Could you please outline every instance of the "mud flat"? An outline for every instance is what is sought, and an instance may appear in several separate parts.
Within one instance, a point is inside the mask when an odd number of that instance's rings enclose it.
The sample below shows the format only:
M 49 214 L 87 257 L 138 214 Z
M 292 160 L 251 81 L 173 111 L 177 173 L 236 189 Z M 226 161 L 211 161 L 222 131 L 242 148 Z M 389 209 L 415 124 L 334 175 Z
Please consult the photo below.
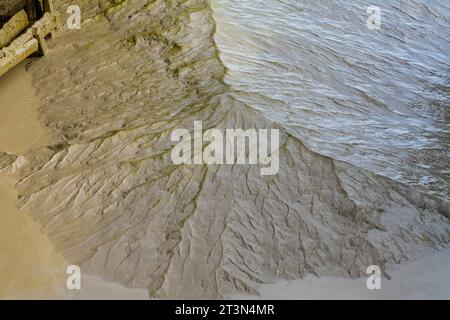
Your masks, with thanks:
M 29 216 L 17 209 L 17 202 L 18 193 L 15 188 L 16 180 L 9 169 L 16 159 L 15 154 L 26 153 L 29 149 L 45 147 L 46 143 L 51 140 L 37 119 L 38 114 L 39 100 L 36 96 L 32 81 L 31 76 L 26 70 L 27 60 L 0 79 L 0 146 L 0 299 L 89 299 L 94 298 L 117 299 L 145 299 L 149 297 L 146 291 L 130 290 L 114 283 L 108 283 L 99 278 L 88 276 L 82 277 L 82 290 L 69 292 L 66 288 L 66 269 L 68 264 L 62 256 L 56 252 L 55 246 L 46 235 L 41 232 L 41 225 L 33 221 Z
M 224 81 L 225 69 L 214 41 L 215 25 L 208 2 L 203 0 L 145 1 L 123 1 L 116 4 L 81 0 L 84 24 L 80 30 L 55 33 L 49 54 L 33 63 L 30 68 L 41 104 L 39 117 L 55 138 L 49 148 L 36 149 L 19 156 L 10 168 L 18 182 L 19 207 L 42 226 L 42 230 L 55 245 L 57 251 L 71 264 L 79 265 L 84 273 L 132 288 L 145 289 L 151 298 L 221 298 L 238 293 L 255 293 L 259 285 L 303 278 L 309 275 L 356 277 L 363 275 L 368 265 L 376 264 L 383 268 L 430 254 L 450 246 L 450 215 L 448 203 L 386 178 L 311 151 L 297 138 L 232 96 L 232 89 Z M 203 121 L 203 129 L 280 129 L 280 170 L 276 176 L 261 176 L 259 165 L 175 165 L 170 156 L 173 146 L 170 137 L 174 129 L 193 127 L 194 121 Z M 60 1 L 55 4 L 62 13 L 71 1 Z

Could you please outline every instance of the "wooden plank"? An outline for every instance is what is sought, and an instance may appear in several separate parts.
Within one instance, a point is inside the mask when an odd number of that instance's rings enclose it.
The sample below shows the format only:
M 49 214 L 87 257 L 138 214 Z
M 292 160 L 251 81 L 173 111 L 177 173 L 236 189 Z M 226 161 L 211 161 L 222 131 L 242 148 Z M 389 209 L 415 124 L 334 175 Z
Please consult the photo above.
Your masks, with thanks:
M 45 55 L 48 49 L 46 41 L 46 37 L 52 33 L 52 31 L 56 29 L 58 25 L 59 15 L 55 12 L 51 13 L 45 13 L 42 19 L 38 21 L 31 27 L 34 37 L 38 40 L 39 46 L 39 52 L 41 55 Z
M 51 0 L 43 0 L 43 6 L 44 12 L 54 12 L 54 10 L 53 1 Z
M 28 27 L 29 22 L 27 14 L 25 10 L 21 10 L 8 21 L 3 27 L 0 31 L 0 50 L 8 45 L 24 30 Z
M 26 6 L 28 15 L 31 22 L 33 23 L 41 19 L 45 12 L 43 0 L 28 0 Z
M 32 54 L 39 50 L 39 44 L 37 40 L 33 37 L 31 30 L 29 30 L 20 36 L 10 44 L 7 48 L 3 48 L 0 52 L 0 76 L 1 76 L 24 60 Z
M 34 53 L 38 51 L 41 55 L 45 55 L 48 49 L 45 38 L 58 27 L 59 17 L 57 12 L 52 13 L 45 13 L 43 17 L 24 33 L 13 41 L 9 46 L 0 50 L 0 76 L 1 76 L 25 59 Z

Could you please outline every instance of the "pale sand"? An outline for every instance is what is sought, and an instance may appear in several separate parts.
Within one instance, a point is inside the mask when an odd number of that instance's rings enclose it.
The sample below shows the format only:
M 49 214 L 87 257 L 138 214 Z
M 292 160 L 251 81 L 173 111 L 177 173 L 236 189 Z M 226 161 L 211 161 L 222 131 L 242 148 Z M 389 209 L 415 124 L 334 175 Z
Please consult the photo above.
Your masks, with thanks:
M 149 300 L 148 290 L 144 289 L 135 289 L 127 288 L 117 283 L 112 282 L 108 282 L 95 276 L 89 275 L 83 275 L 81 279 L 81 290 L 68 291 L 64 298 L 64 299 L 83 300 L 95 300 L 99 299 L 104 300 Z
M 259 299 L 266 300 L 291 299 L 309 300 L 320 299 L 336 300 L 357 299 L 371 300 L 382 299 L 446 299 L 450 299 L 450 250 L 450 248 L 416 261 L 399 265 L 389 270 L 390 280 L 382 277 L 380 290 L 368 290 L 366 284 L 367 278 L 352 279 L 337 277 L 326 277 L 318 278 L 309 276 L 302 280 L 290 281 L 281 281 L 274 284 L 264 285 L 259 288 L 259 296 L 239 295 L 231 297 L 237 299 Z

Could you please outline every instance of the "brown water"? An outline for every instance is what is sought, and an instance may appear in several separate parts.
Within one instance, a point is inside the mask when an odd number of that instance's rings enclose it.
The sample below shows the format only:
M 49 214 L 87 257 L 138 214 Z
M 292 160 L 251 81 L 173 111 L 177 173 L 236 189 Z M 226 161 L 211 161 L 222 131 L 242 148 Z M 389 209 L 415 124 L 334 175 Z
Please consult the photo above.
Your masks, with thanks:
M 0 78 L 0 150 L 3 151 L 16 154 L 22 153 L 29 149 L 44 145 L 48 140 L 42 127 L 37 120 L 38 108 L 39 101 L 35 95 L 34 89 L 31 84 L 31 75 L 25 71 L 26 61 Z
M 47 237 L 40 232 L 40 226 L 32 221 L 28 216 L 16 209 L 15 204 L 16 193 L 13 187 L 15 182 L 0 173 L 0 299 L 37 299 L 58 298 L 64 289 L 66 264 L 63 258 L 55 253 L 53 245 Z
M 35 223 L 25 214 L 17 209 L 15 203 L 18 194 L 14 188 L 15 181 L 4 172 L 0 176 L 0 299 L 28 299 L 37 298 L 42 299 L 59 297 L 65 285 L 65 276 L 66 264 L 63 258 L 55 252 L 53 245 L 48 238 L 41 233 L 39 225 Z M 34 96 L 34 89 L 31 84 L 31 76 L 25 71 L 25 62 L 0 79 L 0 150 L 12 153 L 22 153 L 29 149 L 44 145 L 47 140 L 44 131 L 37 120 L 38 99 Z

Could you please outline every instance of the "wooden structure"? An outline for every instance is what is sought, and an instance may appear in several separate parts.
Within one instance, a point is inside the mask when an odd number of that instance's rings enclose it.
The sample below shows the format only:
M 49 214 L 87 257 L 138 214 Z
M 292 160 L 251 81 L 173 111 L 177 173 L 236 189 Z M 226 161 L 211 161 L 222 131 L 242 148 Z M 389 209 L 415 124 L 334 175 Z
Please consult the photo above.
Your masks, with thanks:
M 25 10 L 21 10 L 6 23 L 0 31 L 0 49 L 7 46 L 28 27 L 29 23 L 28 16 Z
M 51 0 L 28 0 L 26 4 L 25 9 L 28 15 L 30 21 L 33 23 L 43 17 L 43 15 L 47 12 L 53 12 L 53 5 Z
M 0 77 L 2 75 L 31 55 L 37 53 L 41 55 L 45 55 L 48 49 L 46 39 L 57 28 L 59 18 L 57 12 L 54 12 L 51 0 L 28 0 L 25 8 L 12 17 L 0 30 Z

